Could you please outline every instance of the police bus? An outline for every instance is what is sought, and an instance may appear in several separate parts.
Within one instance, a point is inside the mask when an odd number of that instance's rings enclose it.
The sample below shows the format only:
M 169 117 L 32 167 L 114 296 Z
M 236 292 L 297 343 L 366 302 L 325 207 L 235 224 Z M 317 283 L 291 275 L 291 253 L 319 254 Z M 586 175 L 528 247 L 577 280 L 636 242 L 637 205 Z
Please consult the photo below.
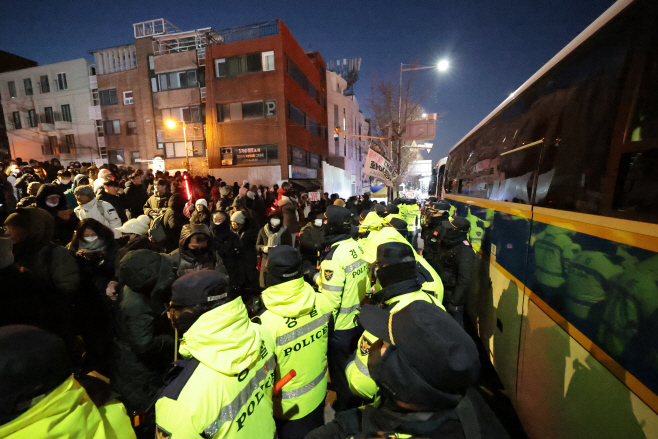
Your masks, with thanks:
M 449 153 L 443 194 L 472 225 L 472 233 L 480 234 L 477 249 L 480 257 L 466 309 L 530 438 L 658 438 L 658 0 L 619 0 L 461 140 Z

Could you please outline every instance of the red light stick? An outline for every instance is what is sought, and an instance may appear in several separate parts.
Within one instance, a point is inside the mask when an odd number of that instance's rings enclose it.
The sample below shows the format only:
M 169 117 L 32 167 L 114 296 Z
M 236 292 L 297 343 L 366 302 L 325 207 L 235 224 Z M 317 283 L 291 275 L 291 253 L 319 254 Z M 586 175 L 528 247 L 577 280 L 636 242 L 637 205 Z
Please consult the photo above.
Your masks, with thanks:
M 279 393 L 284 385 L 285 385 L 296 376 L 296 371 L 293 369 L 285 375 L 285 376 L 281 378 L 281 380 L 277 382 L 273 388 L 272 394 L 274 395 Z
M 188 200 L 191 199 L 191 195 L 188 181 L 187 176 L 187 174 L 184 175 L 184 180 L 187 194 L 188 196 Z

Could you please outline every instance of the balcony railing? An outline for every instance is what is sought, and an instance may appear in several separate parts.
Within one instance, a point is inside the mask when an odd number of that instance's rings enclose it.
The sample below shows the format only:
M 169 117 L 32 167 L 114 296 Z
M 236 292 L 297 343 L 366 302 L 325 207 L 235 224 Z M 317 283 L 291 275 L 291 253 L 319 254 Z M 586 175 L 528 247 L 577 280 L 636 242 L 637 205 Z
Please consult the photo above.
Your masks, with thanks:
M 278 35 L 278 20 L 273 20 L 273 21 L 231 28 L 217 32 L 223 39 L 223 43 L 228 43 L 237 42 L 259 38 Z

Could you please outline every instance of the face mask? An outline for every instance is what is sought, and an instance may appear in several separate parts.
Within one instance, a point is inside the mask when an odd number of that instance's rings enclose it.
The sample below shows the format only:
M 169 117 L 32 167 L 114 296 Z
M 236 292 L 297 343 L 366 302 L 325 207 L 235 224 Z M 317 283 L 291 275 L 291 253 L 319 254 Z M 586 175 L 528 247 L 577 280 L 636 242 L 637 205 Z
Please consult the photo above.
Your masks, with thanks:
M 45 204 L 50 207 L 57 207 L 59 203 L 57 202 L 52 203 L 50 202 L 46 202 Z
M 189 249 L 189 251 L 192 255 L 197 256 L 203 255 L 204 254 L 208 251 L 208 247 L 203 247 L 199 248 Z
M 276 227 L 280 225 L 281 221 L 280 219 L 272 219 L 271 218 L 270 223 L 272 227 Z
M 61 182 L 61 184 L 65 185 L 69 184 L 71 180 L 69 179 L 64 179 L 60 180 Z
M 316 219 L 315 221 L 314 219 L 314 225 L 317 227 L 321 227 L 323 222 L 324 221 L 320 219 Z
M 86 242 L 91 243 L 97 240 L 98 238 L 98 236 L 88 236 L 83 238 Z
M 218 226 L 222 224 L 222 222 L 214 222 L 215 225 Z

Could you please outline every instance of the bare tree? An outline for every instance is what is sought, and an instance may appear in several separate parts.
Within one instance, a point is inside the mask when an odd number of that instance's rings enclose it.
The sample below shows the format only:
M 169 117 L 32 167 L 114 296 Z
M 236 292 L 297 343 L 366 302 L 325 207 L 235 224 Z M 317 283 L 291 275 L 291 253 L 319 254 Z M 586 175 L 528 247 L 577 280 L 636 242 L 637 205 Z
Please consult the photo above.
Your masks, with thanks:
M 418 87 L 414 87 L 417 78 L 414 71 L 410 71 L 401 87 L 397 82 L 376 78 L 372 79 L 371 93 L 366 99 L 366 107 L 371 116 L 371 131 L 377 135 L 391 138 L 387 145 L 387 157 L 393 162 L 398 174 L 397 183 L 402 182 L 405 175 L 414 161 L 420 158 L 419 150 L 403 147 L 403 138 L 408 122 L 421 119 L 424 110 L 421 104 L 431 92 L 431 87 L 418 92 Z

